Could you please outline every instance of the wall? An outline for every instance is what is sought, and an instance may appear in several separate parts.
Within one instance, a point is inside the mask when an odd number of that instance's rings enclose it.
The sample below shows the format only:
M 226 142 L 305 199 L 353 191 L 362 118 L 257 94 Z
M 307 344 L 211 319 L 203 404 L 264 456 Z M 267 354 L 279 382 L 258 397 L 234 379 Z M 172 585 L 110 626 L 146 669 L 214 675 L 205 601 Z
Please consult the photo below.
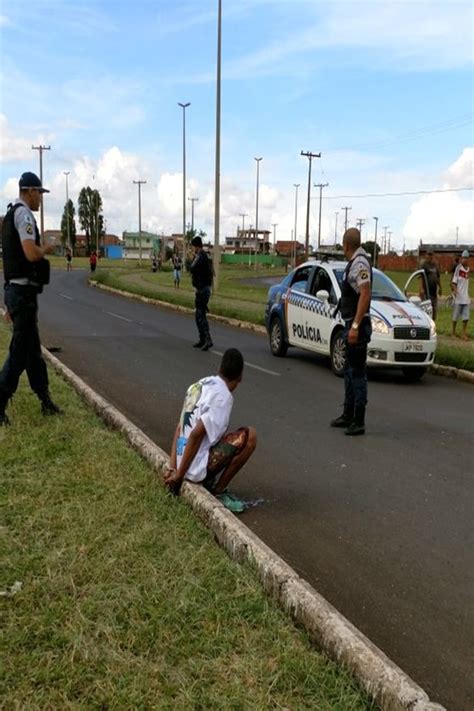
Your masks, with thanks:
M 249 254 L 221 254 L 221 263 L 228 264 L 249 265 Z M 285 266 L 287 259 L 278 256 L 258 254 L 258 264 L 270 266 Z M 250 256 L 250 263 L 255 265 L 255 253 Z
M 418 256 L 403 256 L 403 257 L 388 255 L 379 255 L 377 262 L 377 267 L 382 270 L 387 271 L 408 271 L 412 272 L 419 268 L 423 264 L 425 257 L 423 256 L 419 261 Z M 454 262 L 454 257 L 459 255 L 449 254 L 434 254 L 435 259 L 441 272 L 451 272 Z M 470 256 L 469 261 L 469 265 L 470 269 L 474 269 L 474 256 Z

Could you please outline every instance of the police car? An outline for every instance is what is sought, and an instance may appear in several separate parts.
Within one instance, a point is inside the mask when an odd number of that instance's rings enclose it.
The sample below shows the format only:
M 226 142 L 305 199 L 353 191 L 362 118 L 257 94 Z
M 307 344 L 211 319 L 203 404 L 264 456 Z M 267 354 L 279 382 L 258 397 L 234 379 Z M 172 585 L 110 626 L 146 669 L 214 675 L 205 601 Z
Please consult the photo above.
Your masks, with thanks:
M 341 294 L 341 282 L 347 263 L 342 261 L 308 261 L 290 272 L 281 283 L 269 289 L 265 315 L 265 322 L 269 337 L 271 353 L 276 356 L 284 356 L 289 346 L 295 346 L 321 354 L 329 356 L 333 372 L 340 377 L 343 373 L 345 358 L 345 346 L 343 336 L 344 323 L 337 307 Z M 422 300 L 418 293 L 429 294 L 424 272 L 420 269 L 411 275 L 403 292 L 381 271 L 374 269 L 370 312 L 373 332 L 368 348 L 367 366 L 401 368 L 407 379 L 415 381 L 420 379 L 434 359 L 437 341 L 435 324 L 431 317 L 432 309 L 430 300 Z M 415 288 L 416 293 L 410 296 L 410 288 Z

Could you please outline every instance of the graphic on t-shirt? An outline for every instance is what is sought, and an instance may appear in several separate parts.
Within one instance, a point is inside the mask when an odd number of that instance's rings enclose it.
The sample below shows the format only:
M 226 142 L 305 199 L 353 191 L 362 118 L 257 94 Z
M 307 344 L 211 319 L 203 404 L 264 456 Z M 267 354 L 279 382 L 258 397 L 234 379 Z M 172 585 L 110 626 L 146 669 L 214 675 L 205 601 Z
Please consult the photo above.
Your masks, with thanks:
M 183 433 L 186 427 L 192 427 L 191 422 L 192 416 L 196 409 L 202 394 L 203 382 L 196 382 L 189 387 L 187 391 L 180 419 L 180 428 Z

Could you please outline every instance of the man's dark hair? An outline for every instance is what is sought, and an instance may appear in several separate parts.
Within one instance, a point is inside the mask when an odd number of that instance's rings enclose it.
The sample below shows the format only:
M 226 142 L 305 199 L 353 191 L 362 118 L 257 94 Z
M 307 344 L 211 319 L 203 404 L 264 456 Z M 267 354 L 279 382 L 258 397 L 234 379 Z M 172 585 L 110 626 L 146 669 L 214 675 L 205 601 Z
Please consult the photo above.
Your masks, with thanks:
M 202 239 L 200 236 L 196 236 L 192 239 L 191 244 L 192 246 L 197 247 L 202 247 Z
M 240 350 L 233 348 L 227 349 L 223 355 L 219 371 L 222 376 L 231 381 L 236 380 L 242 375 L 244 364 L 244 360 Z

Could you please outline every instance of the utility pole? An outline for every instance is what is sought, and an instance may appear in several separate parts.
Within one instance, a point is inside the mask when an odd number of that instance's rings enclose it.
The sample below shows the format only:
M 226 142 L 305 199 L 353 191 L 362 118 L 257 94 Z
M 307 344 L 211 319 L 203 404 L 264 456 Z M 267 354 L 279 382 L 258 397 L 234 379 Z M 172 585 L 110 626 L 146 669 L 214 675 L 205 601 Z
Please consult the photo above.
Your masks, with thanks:
M 69 249 L 71 248 L 70 237 L 69 213 L 68 205 L 69 201 L 68 190 L 68 176 L 70 173 L 70 171 L 63 171 L 63 173 L 66 177 L 66 215 L 67 237 L 67 244 Z
M 273 231 L 273 254 L 275 254 L 276 236 L 276 228 L 278 225 L 278 223 L 272 223 Z
M 352 209 L 352 207 L 350 207 L 346 206 L 341 208 L 345 213 L 344 227 L 344 231 L 346 231 L 348 227 L 348 211 Z
M 191 211 L 192 209 L 191 216 L 192 214 L 191 221 L 191 230 L 193 234 L 194 232 L 194 204 L 196 201 L 200 201 L 198 197 L 191 197 L 187 199 L 190 200 L 192 204 L 192 206 Z
M 389 226 L 384 226 L 383 248 L 382 251 L 385 255 L 386 254 L 387 240 L 387 231 L 389 228 Z
M 243 246 L 244 248 L 243 242 L 245 238 L 245 219 L 248 215 L 248 213 L 240 213 L 239 215 L 242 219 L 242 226 L 241 233 L 242 237 L 241 238 L 242 242 L 241 247 L 241 264 L 243 264 L 244 260 L 244 255 Z
M 138 212 L 139 234 L 139 264 L 141 267 L 142 261 L 142 240 L 141 217 L 141 186 L 147 182 L 142 180 L 135 181 L 134 179 L 133 183 L 138 185 Z
M 391 238 L 393 233 L 394 232 L 390 231 L 388 233 L 388 253 L 390 253 L 391 249 Z
M 361 238 L 362 240 L 362 227 L 365 223 L 366 220 L 364 219 L 359 218 L 356 223 L 356 225 L 359 230 Z
M 459 228 L 457 225 L 456 230 L 456 246 L 458 245 L 459 237 Z
M 296 265 L 296 253 L 297 231 L 297 223 L 298 201 L 298 191 L 301 184 L 294 184 L 295 190 L 295 201 L 294 224 L 293 237 L 292 242 L 294 239 L 294 245 L 292 250 L 293 256 L 293 267 L 297 266 Z
M 318 236 L 318 248 L 320 248 L 321 244 L 321 226 L 322 204 L 322 192 L 323 188 L 329 186 L 329 182 L 324 184 L 317 184 L 313 187 L 318 187 L 320 192 L 319 199 L 319 213 Z
M 186 103 L 182 103 L 178 102 L 178 104 L 183 110 L 183 217 L 183 269 L 186 261 L 186 118 L 185 120 L 186 112 L 186 108 L 190 106 L 190 102 Z M 141 240 L 140 242 L 140 264 L 141 262 Z
M 255 269 L 258 270 L 258 260 L 257 256 L 258 244 L 258 228 L 259 222 L 258 224 L 259 212 L 259 172 L 260 164 L 262 157 L 257 158 L 253 158 L 256 162 L 257 167 L 256 188 L 256 219 L 255 236 L 256 240 L 255 249 Z
M 338 216 L 339 212 L 336 211 L 335 214 L 335 223 L 334 242 L 335 247 L 337 244 L 337 232 L 338 220 Z
M 218 0 L 217 54 L 216 97 L 216 126 L 215 149 L 215 188 L 214 211 L 214 244 L 213 255 L 214 277 L 213 288 L 217 291 L 219 284 L 220 250 L 219 240 L 220 238 L 220 154 L 221 132 L 221 56 L 222 34 L 222 0 Z
M 373 264 L 375 268 L 377 265 L 377 245 L 378 225 L 378 219 L 380 219 L 376 216 L 373 218 L 375 222 L 375 226 L 374 247 L 374 255 Z
M 307 209 L 306 222 L 305 245 L 305 253 L 307 258 L 309 251 L 309 230 L 310 210 L 311 188 L 311 181 L 312 159 L 321 157 L 321 153 L 313 153 L 309 151 L 305 152 L 301 151 L 301 156 L 305 156 L 309 159 L 308 182 Z
M 32 150 L 39 150 L 40 178 L 41 183 L 43 186 L 43 151 L 51 150 L 51 146 L 43 146 L 45 145 L 33 146 L 32 144 Z M 41 195 L 40 209 L 41 207 L 40 218 L 40 224 L 41 238 L 43 242 L 44 236 L 44 219 L 43 196 L 43 192 Z

